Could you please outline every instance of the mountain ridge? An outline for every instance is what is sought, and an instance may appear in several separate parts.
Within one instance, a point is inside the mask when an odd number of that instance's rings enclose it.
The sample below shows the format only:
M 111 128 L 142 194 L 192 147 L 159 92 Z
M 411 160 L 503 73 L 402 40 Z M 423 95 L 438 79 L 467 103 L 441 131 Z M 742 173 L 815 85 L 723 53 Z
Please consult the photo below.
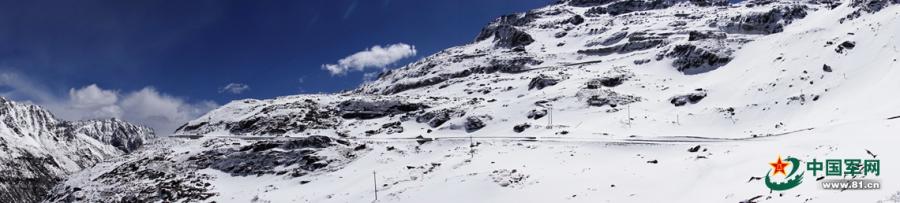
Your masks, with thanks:
M 59 120 L 50 112 L 36 105 L 16 103 L 5 98 L 0 97 L 0 146 L 2 153 L 0 160 L 4 165 L 0 169 L 0 177 L 3 181 L 0 185 L 0 202 L 38 202 L 43 200 L 50 189 L 69 175 L 107 159 L 129 153 L 155 137 L 152 130 L 146 127 L 133 125 L 117 119 L 70 121 Z
M 382 126 L 397 122 L 417 128 L 414 133 L 400 133 L 413 137 L 444 129 L 463 129 L 468 121 L 483 122 L 489 127 L 499 120 L 505 120 L 507 130 L 542 118 L 525 119 L 531 111 L 547 112 L 554 103 L 562 103 L 565 118 L 576 115 L 574 111 L 586 111 L 590 117 L 608 118 L 601 123 L 619 123 L 622 118 L 632 119 L 622 107 L 639 106 L 648 117 L 640 119 L 678 131 L 685 128 L 661 121 L 649 110 L 679 111 L 665 117 L 700 116 L 711 122 L 738 123 L 733 115 L 742 110 L 754 115 L 785 104 L 813 102 L 823 97 L 829 89 L 813 82 L 808 70 L 819 67 L 805 67 L 800 71 L 765 73 L 771 82 L 742 87 L 741 91 L 772 91 L 780 97 L 761 100 L 756 97 L 734 95 L 758 102 L 708 105 L 703 100 L 725 98 L 721 92 L 734 90 L 715 88 L 691 81 L 716 81 L 710 76 L 726 74 L 722 68 L 733 70 L 748 68 L 743 61 L 763 53 L 749 53 L 741 49 L 761 39 L 766 42 L 784 34 L 785 27 L 799 21 L 811 21 L 806 17 L 812 12 L 840 18 L 830 23 L 841 24 L 850 16 L 872 13 L 894 2 L 882 0 L 837 2 L 833 1 L 750 1 L 729 5 L 716 1 L 640 1 L 623 1 L 558 1 L 547 6 L 522 13 L 501 16 L 486 26 L 470 44 L 452 47 L 397 69 L 389 70 L 352 91 L 337 94 L 289 96 L 266 100 L 244 100 L 232 102 L 177 129 L 176 134 L 223 134 L 292 135 L 368 136 L 377 131 L 390 132 Z M 784 127 L 783 121 L 770 120 L 765 123 L 751 123 L 737 127 L 761 129 L 741 136 L 758 136 L 781 133 L 810 126 Z M 842 44 L 855 45 L 851 34 L 829 39 L 824 49 L 836 51 L 819 55 L 841 55 Z M 497 119 L 494 110 L 506 108 L 522 116 L 507 116 Z M 346 120 L 348 115 L 360 110 L 368 111 L 372 117 Z M 784 53 L 772 57 L 773 63 L 763 65 L 773 67 L 784 66 Z M 823 80 L 836 80 L 837 73 L 823 72 L 816 76 Z M 241 126 L 277 129 L 264 131 L 233 130 Z M 422 126 L 416 123 L 442 123 L 455 120 L 451 126 Z M 629 126 L 620 126 L 612 133 L 623 134 Z M 796 88 L 797 79 L 811 83 Z M 324 124 L 305 122 L 323 119 L 330 120 Z M 431 122 L 433 115 L 439 115 L 437 121 Z M 274 119 L 268 114 L 283 114 Z M 548 88 L 557 92 L 546 95 Z M 241 118 L 260 118 L 256 120 L 241 120 Z M 253 125 L 261 120 L 267 124 Z M 727 74 L 719 78 L 735 77 Z M 418 106 L 426 108 L 398 108 Z M 681 101 L 690 96 L 690 102 Z

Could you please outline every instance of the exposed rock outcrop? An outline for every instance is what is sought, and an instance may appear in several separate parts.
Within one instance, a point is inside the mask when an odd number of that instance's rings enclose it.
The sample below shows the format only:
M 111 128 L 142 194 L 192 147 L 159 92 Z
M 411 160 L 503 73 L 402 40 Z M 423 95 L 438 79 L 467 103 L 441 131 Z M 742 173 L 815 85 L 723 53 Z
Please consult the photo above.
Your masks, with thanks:
M 713 70 L 730 62 L 732 58 L 728 55 L 718 53 L 690 44 L 683 44 L 676 46 L 665 55 L 668 57 L 675 58 L 672 64 L 677 70 L 687 74 L 695 74 L 707 72 Z
M 783 31 L 784 26 L 791 23 L 796 19 L 804 18 L 807 14 L 807 6 L 786 6 L 774 8 L 766 12 L 732 17 L 729 22 L 720 28 L 723 31 L 731 33 L 758 34 L 766 34 L 777 33 Z
M 552 77 L 543 75 L 539 75 L 539 76 L 532 78 L 528 85 L 528 89 L 530 90 L 535 89 L 539 90 L 550 86 L 556 85 L 560 80 Z
M 403 113 L 415 111 L 428 108 L 426 105 L 414 103 L 410 103 L 398 100 L 377 100 L 373 101 L 369 100 L 347 100 L 349 101 L 344 101 L 337 105 L 337 107 L 340 111 L 341 115 L 344 119 L 369 119 L 376 118 Z
M 670 103 L 674 105 L 675 106 L 683 106 L 687 104 L 695 104 L 699 102 L 704 98 L 707 96 L 707 91 L 703 89 L 696 89 L 695 91 L 687 94 L 672 96 L 674 97 L 670 98 Z
M 473 132 L 485 127 L 486 125 L 485 121 L 493 119 L 491 118 L 493 117 L 486 115 L 480 115 L 478 116 L 470 116 L 466 118 L 466 122 L 464 123 L 464 127 L 467 132 Z
M 449 109 L 442 109 L 435 111 L 427 112 L 416 117 L 416 121 L 420 123 L 427 123 L 430 127 L 435 128 L 440 126 L 448 121 L 453 118 L 457 117 L 461 117 L 465 115 L 465 112 L 459 110 Z

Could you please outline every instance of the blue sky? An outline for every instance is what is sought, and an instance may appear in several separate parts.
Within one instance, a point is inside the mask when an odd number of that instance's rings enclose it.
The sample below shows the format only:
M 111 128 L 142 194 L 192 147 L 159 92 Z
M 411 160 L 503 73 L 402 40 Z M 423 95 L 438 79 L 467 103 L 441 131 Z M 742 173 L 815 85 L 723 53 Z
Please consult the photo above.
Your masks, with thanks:
M 470 42 L 484 25 L 500 15 L 525 11 L 548 4 L 551 0 L 467 0 L 445 1 L 389 0 L 270 1 L 176 0 L 142 1 L 96 0 L 62 1 L 28 0 L 0 0 L 0 95 L 22 101 L 30 101 L 47 107 L 66 118 L 122 117 L 139 122 L 154 123 L 145 119 L 176 123 L 234 99 L 249 98 L 265 98 L 302 93 L 331 92 L 352 89 L 362 82 L 364 73 L 381 70 L 377 68 L 335 75 L 322 68 L 326 64 L 339 64 L 338 60 L 377 45 L 385 48 L 402 43 L 415 50 L 415 55 L 407 51 L 402 59 L 384 67 L 394 68 L 452 46 Z M 193 113 L 178 116 L 164 115 L 129 116 L 141 111 L 154 113 L 153 109 L 128 109 L 156 105 Z M 222 90 L 231 83 L 236 89 Z M 155 104 L 148 100 L 170 101 Z
M 221 103 L 238 98 L 266 98 L 302 92 L 332 92 L 352 88 L 360 83 L 363 75 L 359 72 L 333 78 L 321 65 L 333 63 L 346 56 L 373 46 L 405 43 L 414 46 L 418 55 L 390 67 L 395 67 L 451 46 L 470 42 L 484 24 L 499 15 L 526 10 L 547 4 L 549 0 L 476 0 L 442 1 L 388 0 L 354 1 L 203 1 L 39 1 L 6 1 L 0 4 L 0 63 L 3 67 L 15 69 L 62 93 L 70 88 L 96 84 L 101 87 L 128 91 L 152 86 L 163 92 L 193 100 L 211 100 Z M 230 83 L 242 83 L 250 86 L 250 90 L 238 95 L 220 93 L 216 90 Z

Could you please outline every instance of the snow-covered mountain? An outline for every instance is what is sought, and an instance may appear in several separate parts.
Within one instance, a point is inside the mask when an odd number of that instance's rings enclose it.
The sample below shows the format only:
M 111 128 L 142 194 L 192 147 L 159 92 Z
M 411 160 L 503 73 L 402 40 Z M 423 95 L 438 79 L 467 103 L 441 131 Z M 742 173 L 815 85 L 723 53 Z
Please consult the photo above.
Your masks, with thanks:
M 395 202 L 536 202 L 598 202 L 711 202 L 770 201 L 787 202 L 847 200 L 900 201 L 900 175 L 886 172 L 900 161 L 895 155 L 900 107 L 899 41 L 900 27 L 900 0 L 791 1 L 759 0 L 736 3 L 708 0 L 564 0 L 523 13 L 502 16 L 486 26 L 471 43 L 447 49 L 400 68 L 388 71 L 353 91 L 336 94 L 296 95 L 264 100 L 241 100 L 232 102 L 180 127 L 175 134 L 202 137 L 196 140 L 178 140 L 173 150 L 146 152 L 81 173 L 55 190 L 55 201 L 84 197 L 91 201 L 160 200 L 199 200 L 223 202 L 269 201 L 358 202 L 371 200 L 373 170 L 382 201 Z M 884 187 L 877 191 L 839 192 L 817 189 L 813 179 L 802 188 L 785 192 L 771 192 L 757 179 L 779 153 L 807 159 L 877 157 L 882 161 Z M 185 178 L 171 171 L 186 170 L 205 178 L 195 179 L 199 192 L 182 192 L 186 186 L 175 187 L 161 196 L 148 193 L 117 195 L 93 180 L 98 177 L 119 177 L 123 171 L 164 171 L 161 178 L 140 177 L 103 183 L 125 184 L 139 180 L 161 184 Z M 321 158 L 330 169 L 306 168 L 301 176 L 287 175 L 309 163 L 285 163 L 273 154 L 292 153 L 298 149 Z M 256 166 L 275 167 L 253 176 L 203 164 L 202 159 L 231 160 L 250 171 Z M 284 147 L 286 140 L 307 140 L 317 134 L 346 144 L 332 144 L 327 147 Z M 163 164 L 165 169 L 142 168 L 146 163 Z
M 133 125 L 120 120 L 63 121 L 56 118 L 48 111 L 34 105 L 17 103 L 0 97 L 0 164 L 0 198 L 0 202 L 38 202 L 43 200 L 50 189 L 68 175 L 92 166 L 98 162 L 134 151 L 154 136 L 153 131 L 145 127 Z
M 672 135 L 704 135 L 713 130 L 729 137 L 762 136 L 833 123 L 887 116 L 892 113 L 869 108 L 872 101 L 885 108 L 895 108 L 900 98 L 886 94 L 876 99 L 858 99 L 867 91 L 890 92 L 895 86 L 871 82 L 871 75 L 885 76 L 896 62 L 893 16 L 890 11 L 876 12 L 893 3 L 889 1 L 824 2 L 820 1 L 750 1 L 732 5 L 717 1 L 563 1 L 524 13 L 503 16 L 486 26 L 473 43 L 447 49 L 401 68 L 381 74 L 379 78 L 350 93 L 319 95 L 299 95 L 267 100 L 242 100 L 233 102 L 183 126 L 177 133 L 192 135 L 323 135 L 412 137 L 420 135 L 444 136 L 519 135 L 513 132 L 516 125 L 531 126 L 535 134 L 553 134 L 564 130 L 574 134 L 606 133 L 615 136 L 667 134 Z M 545 121 L 544 113 L 553 113 L 553 122 Z M 552 130 L 540 130 L 547 125 L 560 125 Z

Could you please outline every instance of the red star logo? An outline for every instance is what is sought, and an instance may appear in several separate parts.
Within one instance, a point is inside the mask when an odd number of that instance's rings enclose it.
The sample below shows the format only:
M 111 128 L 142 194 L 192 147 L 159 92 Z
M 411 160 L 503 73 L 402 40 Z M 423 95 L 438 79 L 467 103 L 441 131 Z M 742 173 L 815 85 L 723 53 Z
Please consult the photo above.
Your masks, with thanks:
M 791 163 L 789 163 L 783 162 L 779 154 L 777 161 L 769 164 L 774 168 L 773 175 L 776 175 L 780 173 L 786 176 L 785 168 Z

